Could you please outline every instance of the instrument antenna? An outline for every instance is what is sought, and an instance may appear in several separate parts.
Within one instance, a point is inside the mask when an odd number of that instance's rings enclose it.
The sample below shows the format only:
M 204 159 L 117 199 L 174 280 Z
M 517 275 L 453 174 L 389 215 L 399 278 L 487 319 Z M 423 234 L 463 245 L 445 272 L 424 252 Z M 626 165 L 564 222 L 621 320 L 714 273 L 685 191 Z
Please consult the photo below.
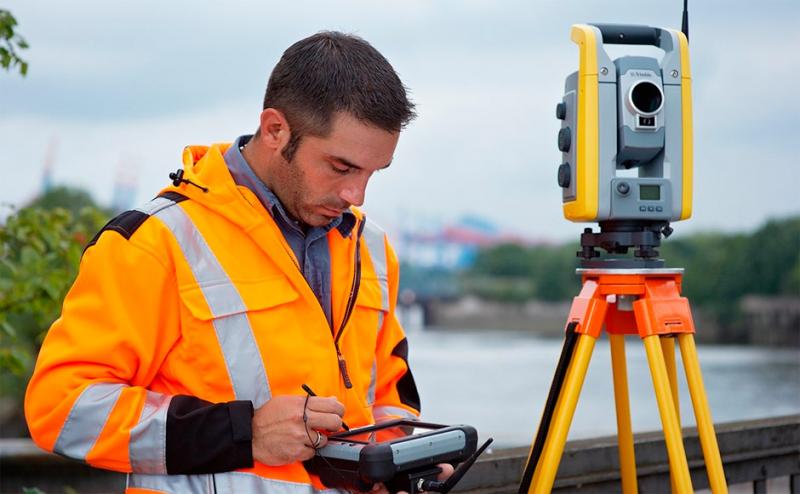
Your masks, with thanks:
M 686 37 L 687 41 L 689 40 L 689 29 L 688 6 L 688 0 L 684 0 L 683 5 L 682 21 L 682 25 L 681 30 Z

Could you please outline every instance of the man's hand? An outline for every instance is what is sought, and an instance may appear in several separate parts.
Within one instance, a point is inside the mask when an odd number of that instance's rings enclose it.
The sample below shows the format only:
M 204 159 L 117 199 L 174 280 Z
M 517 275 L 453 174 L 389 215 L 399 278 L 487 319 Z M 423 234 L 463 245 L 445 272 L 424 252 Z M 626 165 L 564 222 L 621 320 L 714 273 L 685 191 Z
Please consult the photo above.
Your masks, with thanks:
M 317 441 L 317 431 L 337 432 L 341 429 L 342 419 L 345 410 L 343 405 L 334 397 L 309 397 L 305 413 L 308 421 L 303 420 L 306 396 L 276 396 L 254 412 L 252 423 L 252 447 L 254 460 L 270 466 L 278 466 L 309 459 L 314 455 L 313 442 Z M 327 442 L 327 437 L 323 434 L 317 447 L 323 447 Z
M 453 466 L 449 464 L 444 463 L 436 465 L 441 468 L 442 472 L 437 476 L 437 480 L 442 482 L 445 481 L 453 474 L 454 470 Z M 381 482 L 380 484 L 375 484 L 369 494 L 389 494 L 388 489 Z M 404 491 L 400 491 L 396 494 L 409 494 Z M 355 491 L 354 494 L 358 494 Z

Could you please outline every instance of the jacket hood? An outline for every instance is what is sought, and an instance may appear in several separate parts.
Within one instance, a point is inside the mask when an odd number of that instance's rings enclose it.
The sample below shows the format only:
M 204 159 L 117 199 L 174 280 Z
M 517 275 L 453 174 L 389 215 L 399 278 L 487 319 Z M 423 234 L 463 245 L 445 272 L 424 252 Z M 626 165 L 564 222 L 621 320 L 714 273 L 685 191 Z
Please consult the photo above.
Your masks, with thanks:
M 208 146 L 191 145 L 184 148 L 182 157 L 184 181 L 177 185 L 171 185 L 162 190 L 162 192 L 172 191 L 181 194 L 228 219 L 246 230 L 265 220 L 266 213 L 254 193 L 245 187 L 236 186 L 223 156 L 232 143 L 219 143 Z

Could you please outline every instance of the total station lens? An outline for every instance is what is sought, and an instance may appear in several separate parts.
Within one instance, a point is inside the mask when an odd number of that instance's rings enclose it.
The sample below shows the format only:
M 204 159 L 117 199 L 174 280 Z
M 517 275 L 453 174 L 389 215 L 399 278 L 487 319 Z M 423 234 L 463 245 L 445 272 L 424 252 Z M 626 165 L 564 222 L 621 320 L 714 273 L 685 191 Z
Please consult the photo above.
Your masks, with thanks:
M 641 81 L 634 86 L 631 91 L 631 103 L 638 112 L 645 114 L 651 114 L 656 112 L 660 109 L 663 102 L 663 96 L 660 88 L 652 82 L 646 81 Z

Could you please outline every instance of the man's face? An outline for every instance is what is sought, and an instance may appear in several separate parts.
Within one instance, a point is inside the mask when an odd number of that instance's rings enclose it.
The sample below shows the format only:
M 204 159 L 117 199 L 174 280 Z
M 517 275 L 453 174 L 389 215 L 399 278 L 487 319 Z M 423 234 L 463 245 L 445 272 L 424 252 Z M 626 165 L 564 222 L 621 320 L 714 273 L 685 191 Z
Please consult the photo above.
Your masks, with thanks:
M 389 166 L 399 138 L 399 132 L 389 132 L 364 123 L 341 111 L 334 116 L 330 134 L 325 137 L 303 136 L 291 163 L 285 161 L 272 169 L 271 186 L 289 213 L 295 218 L 310 226 L 325 226 L 351 205 L 359 206 L 363 204 L 368 181 L 374 172 Z

